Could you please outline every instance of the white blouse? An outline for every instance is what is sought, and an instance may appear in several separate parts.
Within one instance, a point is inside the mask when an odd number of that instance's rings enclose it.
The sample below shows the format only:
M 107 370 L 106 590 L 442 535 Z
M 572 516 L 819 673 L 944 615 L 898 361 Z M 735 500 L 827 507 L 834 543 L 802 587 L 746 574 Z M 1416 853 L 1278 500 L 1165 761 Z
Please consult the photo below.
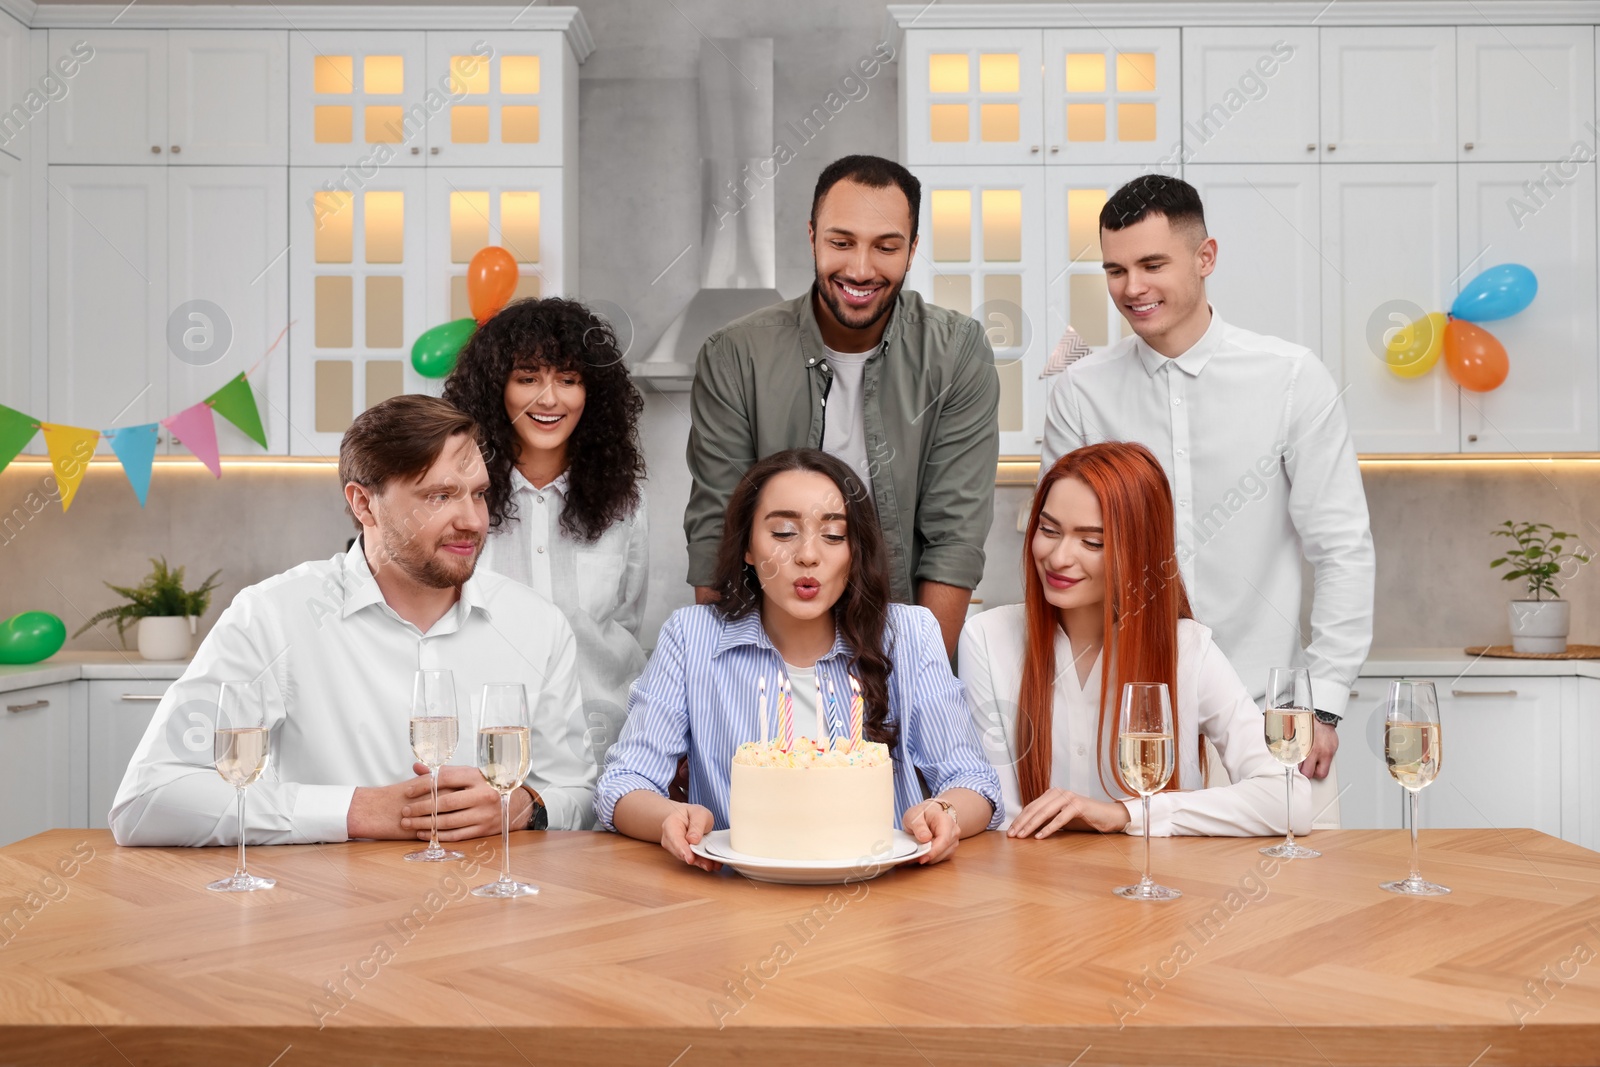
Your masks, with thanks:
M 544 488 L 535 488 L 516 468 L 512 469 L 512 498 L 517 504 L 516 516 L 490 531 L 478 565 L 527 585 L 555 604 L 567 619 L 576 637 L 579 681 L 583 696 L 582 727 L 598 766 L 604 766 L 606 752 L 621 733 L 631 685 L 644 669 L 645 657 L 638 638 L 644 607 L 649 554 L 647 508 L 642 487 L 639 504 L 629 516 L 613 524 L 592 544 L 567 535 L 560 522 L 569 480 L 565 472 Z
M 1178 754 L 1175 773 L 1185 792 L 1161 792 L 1151 798 L 1151 835 L 1269 836 L 1285 833 L 1286 796 L 1284 769 L 1266 749 L 1261 711 L 1212 639 L 1210 629 L 1192 620 L 1179 620 L 1176 706 Z M 996 608 L 968 619 L 959 642 L 958 669 L 985 754 L 999 773 L 1005 808 L 1004 830 L 1023 808 L 1017 770 L 1016 731 L 1026 635 L 1025 608 L 1019 604 Z M 1111 797 L 1103 785 L 1115 783 L 1109 751 L 1097 751 L 1098 711 L 1103 652 L 1080 686 L 1069 639 L 1058 627 L 1054 651 L 1058 675 L 1053 702 L 1051 784 L 1097 800 L 1123 802 L 1131 812 L 1126 833 L 1143 833 L 1143 816 L 1138 798 Z M 1200 735 L 1213 743 L 1233 784 L 1201 789 Z M 1311 830 L 1310 786 L 1303 773 L 1294 774 L 1293 827 L 1298 836 Z M 1115 715 L 1116 692 L 1109 695 Z

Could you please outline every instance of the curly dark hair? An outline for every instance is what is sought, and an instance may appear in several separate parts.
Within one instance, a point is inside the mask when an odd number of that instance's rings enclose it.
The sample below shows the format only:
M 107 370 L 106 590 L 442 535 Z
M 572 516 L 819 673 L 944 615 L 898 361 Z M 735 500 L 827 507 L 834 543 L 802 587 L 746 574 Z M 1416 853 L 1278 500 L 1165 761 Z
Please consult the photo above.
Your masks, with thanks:
M 444 398 L 477 420 L 490 479 L 488 502 L 491 528 L 516 515 L 511 495 L 511 473 L 519 455 L 520 441 L 505 410 L 505 388 L 515 370 L 543 368 L 580 373 L 586 392 L 583 412 L 568 441 L 568 490 L 560 524 L 572 537 L 591 543 L 638 506 L 645 467 L 637 426 L 644 402 L 630 375 L 610 324 L 578 301 L 559 298 L 527 298 L 511 302 L 476 330 L 462 349 L 442 391 Z
M 883 646 L 890 597 L 887 558 L 876 510 L 861 479 L 843 462 L 819 449 L 801 448 L 774 453 L 749 467 L 729 498 L 712 583 L 719 595 L 714 607 L 729 620 L 742 618 L 759 611 L 763 597 L 757 568 L 746 561 L 760 493 L 773 476 L 790 470 L 820 473 L 832 480 L 845 500 L 845 522 L 851 560 L 844 592 L 833 607 L 835 623 L 852 653 L 849 667 L 861 682 L 865 710 L 863 729 L 865 739 L 895 746 L 899 730 L 888 722 L 891 651 Z

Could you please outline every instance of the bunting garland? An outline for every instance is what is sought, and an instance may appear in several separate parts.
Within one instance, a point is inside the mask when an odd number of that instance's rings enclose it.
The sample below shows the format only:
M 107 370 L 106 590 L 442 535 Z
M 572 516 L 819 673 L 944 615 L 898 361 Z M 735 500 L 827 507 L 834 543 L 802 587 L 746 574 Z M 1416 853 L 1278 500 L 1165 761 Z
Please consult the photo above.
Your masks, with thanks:
M 102 436 L 110 442 L 142 509 L 146 503 L 158 439 L 158 428 L 163 426 L 217 477 L 221 478 L 220 455 L 214 418 L 218 414 L 264 448 L 269 444 L 248 377 L 262 367 L 287 333 L 292 323 L 286 325 L 258 362 L 248 370 L 240 373 L 205 399 L 158 422 L 99 430 L 46 422 L 0 404 L 0 471 L 4 470 L 32 441 L 36 432 L 42 432 L 60 492 L 63 512 L 68 510 Z

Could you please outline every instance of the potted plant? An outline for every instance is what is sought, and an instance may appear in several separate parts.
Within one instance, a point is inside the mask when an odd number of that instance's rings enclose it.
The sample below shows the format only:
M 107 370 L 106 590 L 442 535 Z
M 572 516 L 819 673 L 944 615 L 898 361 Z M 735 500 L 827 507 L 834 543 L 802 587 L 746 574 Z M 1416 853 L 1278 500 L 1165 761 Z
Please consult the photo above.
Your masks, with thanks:
M 1490 569 L 1509 568 L 1500 576 L 1507 581 L 1525 580 L 1529 598 L 1510 600 L 1509 617 L 1514 650 L 1526 653 L 1560 653 L 1565 651 L 1570 625 L 1570 604 L 1557 596 L 1556 581 L 1568 562 L 1586 564 L 1591 557 L 1580 550 L 1566 551 L 1564 542 L 1576 535 L 1556 530 L 1547 523 L 1515 523 L 1507 520 L 1491 531 L 1492 535 L 1510 539 L 1516 544 L 1506 555 L 1492 561 Z
M 142 583 L 134 587 L 106 585 L 125 598 L 125 602 L 99 612 L 87 621 L 73 636 L 78 636 L 102 621 L 113 620 L 125 646 L 125 629 L 132 621 L 138 621 L 138 651 L 143 658 L 153 660 L 175 660 L 188 658 L 197 620 L 208 608 L 220 571 L 213 572 L 198 589 L 184 589 L 184 567 L 169 568 L 164 558 L 152 560 L 152 570 Z

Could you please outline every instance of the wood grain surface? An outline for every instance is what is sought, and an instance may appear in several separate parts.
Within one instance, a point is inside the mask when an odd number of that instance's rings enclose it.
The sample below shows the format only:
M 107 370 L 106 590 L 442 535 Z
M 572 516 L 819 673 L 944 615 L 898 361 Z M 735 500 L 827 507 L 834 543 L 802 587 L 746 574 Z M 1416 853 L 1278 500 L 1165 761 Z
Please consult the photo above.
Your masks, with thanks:
M 498 871 L 498 838 L 472 843 L 460 864 L 403 863 L 409 842 L 253 848 L 251 870 L 278 878 L 277 890 L 247 895 L 209 894 L 203 884 L 232 870 L 232 849 L 118 849 L 104 831 L 56 830 L 0 849 L 0 1064 L 80 1064 L 604 1064 L 687 1067 L 703 1064 L 1142 1064 L 1403 1065 L 1592 1064 L 1600 1060 L 1600 855 L 1531 830 L 1424 831 L 1423 874 L 1455 889 L 1449 898 L 1405 899 L 1378 890 L 1379 881 L 1405 875 L 1409 843 L 1403 831 L 1321 831 L 1309 839 L 1324 857 L 1284 864 L 1258 855 L 1258 839 L 1166 839 L 1153 842 L 1154 875 L 1186 895 L 1167 905 L 1121 901 L 1109 890 L 1137 878 L 1139 839 L 1085 834 L 1018 842 L 990 832 L 964 842 L 952 862 L 841 887 L 772 886 L 686 868 L 654 846 L 598 832 L 514 834 L 513 873 L 544 888 L 538 897 L 499 902 L 465 894 Z

